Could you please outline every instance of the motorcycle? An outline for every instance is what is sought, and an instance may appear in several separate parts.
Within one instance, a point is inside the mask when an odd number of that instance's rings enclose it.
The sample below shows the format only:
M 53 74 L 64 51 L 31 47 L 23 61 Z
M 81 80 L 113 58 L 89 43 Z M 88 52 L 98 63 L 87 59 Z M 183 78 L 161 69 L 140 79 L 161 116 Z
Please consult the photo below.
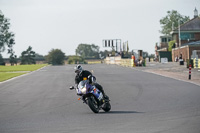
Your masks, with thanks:
M 89 84 L 89 81 L 88 80 L 85 80 L 81 81 L 78 85 L 77 90 L 76 88 L 77 94 L 81 96 L 82 97 L 77 100 L 83 99 L 83 103 L 87 104 L 94 113 L 97 113 L 102 109 L 106 112 L 110 111 L 111 107 L 109 100 L 110 101 L 109 99 L 105 99 L 103 96 L 102 92 L 94 85 Z M 75 88 L 76 87 L 72 86 L 71 85 L 70 90 L 75 89 Z

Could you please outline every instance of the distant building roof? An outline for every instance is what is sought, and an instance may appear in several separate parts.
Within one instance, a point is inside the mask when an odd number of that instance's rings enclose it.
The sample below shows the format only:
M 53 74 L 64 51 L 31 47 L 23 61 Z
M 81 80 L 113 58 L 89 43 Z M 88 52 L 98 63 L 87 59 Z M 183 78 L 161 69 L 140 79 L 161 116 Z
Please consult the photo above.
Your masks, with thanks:
M 185 31 L 200 31 L 200 17 L 197 17 L 189 21 L 182 25 L 181 26 L 180 30 Z
M 200 40 L 198 41 L 192 42 L 183 44 L 182 46 L 191 45 L 189 46 L 195 45 L 199 45 L 200 47 Z
M 170 36 L 160 36 L 160 38 L 173 38 Z
M 192 19 L 181 25 L 180 28 L 181 31 L 191 31 L 195 32 L 196 31 L 200 32 L 200 17 L 196 17 Z M 170 33 L 177 33 L 178 32 L 178 28 L 177 28 Z

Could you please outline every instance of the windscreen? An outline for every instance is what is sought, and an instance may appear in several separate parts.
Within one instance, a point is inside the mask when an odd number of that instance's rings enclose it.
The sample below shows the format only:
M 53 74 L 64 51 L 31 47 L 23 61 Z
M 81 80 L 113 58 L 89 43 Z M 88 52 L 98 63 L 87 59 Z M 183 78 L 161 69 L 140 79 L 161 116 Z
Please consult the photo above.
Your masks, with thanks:
M 85 81 L 81 81 L 78 86 L 79 89 L 82 89 L 85 85 L 87 81 L 88 80 L 83 80 Z

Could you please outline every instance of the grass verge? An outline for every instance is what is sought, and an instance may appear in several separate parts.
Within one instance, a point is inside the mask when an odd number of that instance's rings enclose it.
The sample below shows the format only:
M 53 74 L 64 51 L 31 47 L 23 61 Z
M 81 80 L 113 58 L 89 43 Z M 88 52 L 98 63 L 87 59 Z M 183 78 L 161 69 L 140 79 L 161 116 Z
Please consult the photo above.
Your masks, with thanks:
M 0 66 L 0 72 L 9 72 L 24 71 L 34 71 L 45 66 L 47 66 L 47 64 L 37 64 L 35 65 L 25 65 L 11 66 Z
M 47 66 L 47 64 L 39 64 L 35 65 L 26 65 L 10 66 L 0 66 L 0 82 L 10 79 L 14 77 L 22 75 L 32 71 L 34 71 L 41 68 L 45 66 Z
M 10 79 L 14 77 L 15 77 L 22 75 L 27 73 L 10 73 L 4 72 L 0 72 L 0 82 Z

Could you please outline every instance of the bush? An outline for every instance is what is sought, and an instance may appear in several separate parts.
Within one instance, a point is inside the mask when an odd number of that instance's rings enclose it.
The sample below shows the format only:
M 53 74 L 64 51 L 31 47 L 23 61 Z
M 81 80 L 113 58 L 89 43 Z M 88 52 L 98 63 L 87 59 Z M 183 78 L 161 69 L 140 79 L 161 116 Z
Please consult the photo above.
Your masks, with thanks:
M 5 62 L 0 62 L 0 65 L 5 66 Z
M 191 65 L 191 67 L 194 68 L 193 62 L 193 58 L 192 60 L 191 58 L 189 63 L 189 59 L 186 60 L 187 64 L 187 68 L 189 68 L 190 63 Z
M 59 49 L 52 49 L 46 57 L 46 59 L 49 64 L 56 65 L 63 65 L 64 64 L 65 54 L 66 53 L 64 53 Z
M 70 56 L 67 61 L 69 65 L 70 64 L 86 64 L 86 62 L 84 58 L 79 56 Z
M 5 63 L 1 54 L 0 55 L 0 65 L 6 66 L 5 65 Z

